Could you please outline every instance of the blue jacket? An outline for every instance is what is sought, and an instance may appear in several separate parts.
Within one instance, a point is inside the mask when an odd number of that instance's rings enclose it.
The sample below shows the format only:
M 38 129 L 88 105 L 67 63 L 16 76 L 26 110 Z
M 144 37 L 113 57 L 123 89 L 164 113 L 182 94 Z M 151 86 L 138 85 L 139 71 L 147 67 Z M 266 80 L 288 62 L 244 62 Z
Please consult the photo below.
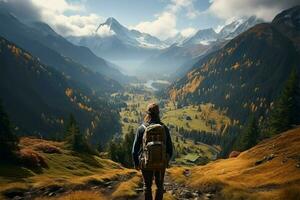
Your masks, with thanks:
M 135 166 L 139 166 L 139 157 L 142 151 L 142 145 L 143 135 L 145 131 L 144 125 L 143 127 L 142 125 L 137 129 L 133 145 L 132 152 L 133 159 L 134 163 Z M 173 147 L 170 135 L 169 129 L 162 123 L 159 123 L 164 126 L 166 131 L 166 153 L 167 153 L 169 158 L 171 158 L 173 153 Z M 153 122 L 149 124 L 153 124 L 155 122 Z

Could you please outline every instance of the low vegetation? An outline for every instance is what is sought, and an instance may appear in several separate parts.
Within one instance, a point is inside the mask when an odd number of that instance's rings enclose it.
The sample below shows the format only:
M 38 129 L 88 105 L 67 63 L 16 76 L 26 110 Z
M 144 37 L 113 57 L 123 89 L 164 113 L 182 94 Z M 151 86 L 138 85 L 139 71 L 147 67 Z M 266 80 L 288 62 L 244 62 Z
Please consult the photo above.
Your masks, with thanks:
M 122 199 L 126 198 L 127 199 L 131 199 L 136 197 L 139 195 L 136 190 L 137 188 L 141 188 L 142 181 L 141 178 L 141 174 L 140 176 L 136 176 L 125 182 L 122 182 L 116 189 L 112 194 L 112 198 L 115 199 Z

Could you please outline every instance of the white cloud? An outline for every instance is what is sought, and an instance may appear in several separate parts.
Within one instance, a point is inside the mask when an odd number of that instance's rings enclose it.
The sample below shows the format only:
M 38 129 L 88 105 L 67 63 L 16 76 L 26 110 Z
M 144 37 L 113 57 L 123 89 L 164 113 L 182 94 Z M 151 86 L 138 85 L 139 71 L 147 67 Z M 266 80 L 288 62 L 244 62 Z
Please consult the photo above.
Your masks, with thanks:
M 187 37 L 189 37 L 195 34 L 197 30 L 191 27 L 184 29 L 180 32 L 182 36 Z
M 97 27 L 99 22 L 102 21 L 102 17 L 99 16 L 95 14 L 91 14 L 83 16 L 84 15 L 75 15 L 67 16 L 63 14 L 55 14 L 51 12 L 44 12 L 42 16 L 44 21 L 45 21 L 59 33 L 63 35 L 67 35 L 80 36 L 93 34 Z
M 160 39 L 165 39 L 173 36 L 178 32 L 176 28 L 176 17 L 173 13 L 167 12 L 163 12 L 162 14 L 158 15 L 156 19 L 154 21 L 150 21 L 142 22 L 137 25 L 134 27 L 133 28 L 142 32 L 148 33 L 157 37 L 162 38 Z
M 101 36 L 102 37 L 108 37 L 113 35 L 116 33 L 113 31 L 109 29 L 111 28 L 107 25 L 103 25 L 99 27 L 97 31 L 97 35 Z
M 278 13 L 283 10 L 299 4 L 300 2 L 299 0 L 213 0 L 209 10 L 213 14 L 224 19 L 228 19 L 234 17 L 250 16 L 254 15 L 267 21 L 271 21 L 274 17 Z
M 186 16 L 191 19 L 193 19 L 199 15 L 200 13 L 200 12 L 196 10 L 194 6 L 194 1 L 196 0 L 171 0 L 171 4 L 168 6 L 170 10 L 174 12 L 175 13 L 181 10 L 181 9 L 185 9 L 186 11 Z
M 60 14 L 64 13 L 66 11 L 78 11 L 83 9 L 83 5 L 76 3 L 78 4 L 73 3 L 73 4 L 66 2 L 68 1 L 62 0 L 50 0 L 52 1 L 46 0 L 31 0 L 33 3 L 41 9 L 43 13 L 45 11 Z
M 159 14 L 158 14 L 154 17 L 157 17 L 152 21 L 147 21 L 141 22 L 135 26 L 131 27 L 134 29 L 138 30 L 142 32 L 148 33 L 157 37 L 164 40 L 165 39 L 175 36 L 179 31 L 177 28 L 177 15 L 180 11 L 184 9 L 186 12 L 186 16 L 191 19 L 192 19 L 198 16 L 199 12 L 194 8 L 194 4 L 193 4 L 195 0 L 171 0 L 170 4 L 166 6 L 165 10 Z
M 95 30 L 100 22 L 104 20 L 102 17 L 96 14 L 80 15 L 82 14 L 78 14 L 85 9 L 83 2 L 75 3 L 71 3 L 65 0 L 4 0 L 0 0 L 1 6 L 6 6 L 4 7 L 13 13 L 20 19 L 24 21 L 42 21 L 50 25 L 55 31 L 64 36 L 74 35 L 75 36 L 79 36 L 92 34 Z M 69 15 L 65 15 L 68 11 Z
M 71 35 L 76 36 L 80 36 L 92 34 L 98 26 L 99 22 L 103 20 L 99 15 L 91 13 L 92 14 L 86 15 L 75 14 L 73 15 L 65 15 L 65 12 L 69 12 L 72 11 L 77 13 L 84 10 L 84 6 L 78 3 L 73 5 L 65 0 L 32 0 L 35 5 L 40 8 L 41 12 L 41 16 L 42 20 L 46 22 L 51 26 L 59 33 L 66 36 Z

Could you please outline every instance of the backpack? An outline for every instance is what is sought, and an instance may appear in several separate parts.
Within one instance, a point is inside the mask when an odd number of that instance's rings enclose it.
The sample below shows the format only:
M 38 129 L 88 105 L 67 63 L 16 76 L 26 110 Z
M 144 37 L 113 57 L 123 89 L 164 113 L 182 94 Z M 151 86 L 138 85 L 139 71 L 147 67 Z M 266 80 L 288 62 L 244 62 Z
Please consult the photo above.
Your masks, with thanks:
M 166 148 L 166 133 L 165 128 L 163 125 L 159 124 L 151 124 L 147 126 L 143 125 L 145 129 L 143 137 L 142 149 L 141 160 L 141 167 L 142 169 L 151 170 L 162 170 L 166 168 L 168 163 L 167 159 Z

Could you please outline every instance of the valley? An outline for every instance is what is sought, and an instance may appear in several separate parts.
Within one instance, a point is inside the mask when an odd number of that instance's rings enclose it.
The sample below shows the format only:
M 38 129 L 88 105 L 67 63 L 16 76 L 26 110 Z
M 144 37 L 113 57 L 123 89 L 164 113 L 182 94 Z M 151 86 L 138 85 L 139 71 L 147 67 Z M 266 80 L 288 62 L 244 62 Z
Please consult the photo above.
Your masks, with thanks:
M 148 104 L 152 102 L 160 102 L 161 118 L 162 122 L 166 124 L 169 128 L 176 153 L 173 164 L 178 165 L 187 165 L 204 164 L 217 158 L 220 151 L 220 147 L 216 145 L 208 145 L 201 142 L 197 142 L 191 139 L 186 138 L 181 134 L 186 131 L 204 132 L 210 134 L 222 135 L 226 131 L 226 127 L 230 126 L 231 120 L 222 112 L 220 110 L 214 109 L 213 105 L 209 104 L 205 104 L 196 106 L 190 106 L 179 108 L 174 101 L 172 102 L 166 99 L 162 99 L 155 94 L 155 90 L 149 89 L 148 86 L 141 84 L 137 84 L 133 86 L 128 86 L 127 91 L 121 94 L 111 94 L 115 98 L 119 98 L 125 100 L 125 104 L 120 113 L 122 126 L 122 134 L 125 135 L 133 132 L 134 133 L 141 124 L 145 115 L 145 110 Z
M 161 150 L 172 145 L 173 153 L 164 180 L 164 200 L 300 200 L 300 29 L 300 4 L 287 6 L 273 10 L 273 15 L 266 18 L 258 13 L 238 16 L 221 20 L 222 16 L 214 15 L 221 21 L 207 25 L 193 24 L 193 16 L 184 16 L 186 10 L 189 15 L 196 8 L 196 2 L 181 1 L 159 2 L 166 4 L 162 14 L 155 14 L 156 21 L 143 21 L 131 23 L 128 17 L 103 16 L 94 13 L 85 4 L 90 6 L 91 1 L 77 2 L 58 0 L 63 8 L 54 11 L 50 4 L 40 6 L 38 1 L 28 0 L 28 6 L 11 6 L 22 1 L 0 0 L 0 200 L 144 200 L 142 172 L 133 163 L 133 156 L 138 154 L 132 150 L 138 127 L 143 123 L 148 104 L 155 103 L 159 104 L 159 118 L 169 129 L 172 142 L 168 138 L 165 146 L 157 137 L 152 136 L 151 147 L 161 147 L 156 151 L 163 159 Z M 216 1 L 209 1 L 207 10 L 202 13 L 194 12 L 195 21 L 202 22 L 198 16 L 213 11 Z M 16 7 L 24 9 L 31 7 L 30 13 L 40 9 L 47 12 L 39 12 L 34 16 L 23 15 Z M 142 16 L 132 13 L 136 21 Z M 114 9 L 112 13 L 125 14 Z M 160 27 L 161 21 L 169 25 Z M 56 18 L 51 17 L 51 12 L 55 13 Z M 150 113 L 158 114 L 156 109 Z

